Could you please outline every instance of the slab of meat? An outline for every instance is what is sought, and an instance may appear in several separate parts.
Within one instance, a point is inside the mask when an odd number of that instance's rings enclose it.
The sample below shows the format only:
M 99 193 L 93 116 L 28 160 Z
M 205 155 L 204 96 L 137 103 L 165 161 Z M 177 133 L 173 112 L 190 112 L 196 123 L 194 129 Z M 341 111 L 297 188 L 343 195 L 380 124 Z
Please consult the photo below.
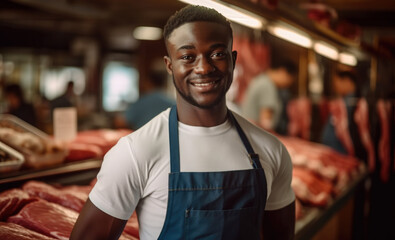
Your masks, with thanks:
M 83 201 L 84 203 L 88 198 L 89 194 L 92 189 L 92 186 L 86 185 L 88 186 L 71 185 L 63 187 L 60 189 L 62 192 L 70 194 Z
M 370 127 L 369 121 L 368 104 L 365 98 L 362 98 L 358 101 L 356 109 L 354 113 L 354 120 L 358 128 L 359 133 L 361 140 L 362 143 L 367 152 L 368 156 L 368 163 L 369 171 L 372 172 L 375 170 L 375 151 L 373 142 L 369 131 Z
M 332 199 L 332 194 L 334 189 L 332 184 L 328 181 L 326 181 L 315 174 L 309 170 L 304 168 L 294 167 L 293 172 L 292 187 L 294 191 L 297 198 L 304 202 L 314 206 L 323 207 L 327 205 Z
M 104 155 L 102 149 L 98 146 L 94 144 L 84 143 L 74 142 L 72 142 L 68 144 L 68 154 L 66 157 L 65 162 L 72 162 L 81 160 L 90 159 L 100 158 Z
M 338 153 L 333 149 L 322 144 L 307 141 L 297 138 L 281 136 L 277 136 L 286 147 L 290 154 L 294 166 L 307 168 L 319 175 L 336 183 L 335 188 L 336 192 L 340 191 L 346 186 L 350 179 L 354 177 L 363 169 L 364 165 L 357 159 L 351 156 Z
M 139 240 L 139 238 L 137 238 L 134 236 L 128 234 L 124 232 L 123 232 L 119 238 L 119 240 Z
M 310 100 L 306 97 L 300 97 L 302 98 L 295 99 L 290 101 L 287 106 L 287 113 L 289 118 L 288 129 L 288 133 L 290 136 L 299 137 L 306 140 L 310 139 L 311 114 L 311 104 Z
M 5 191 L 0 194 L 0 221 L 4 221 L 5 220 L 10 216 L 17 213 L 22 207 L 31 202 L 38 200 L 38 198 L 32 197 L 26 192 L 20 189 L 11 189 L 6 191 Z
M 24 207 L 21 210 L 17 215 L 12 216 L 8 218 L 7 222 L 15 223 L 32 230 L 57 239 L 69 239 L 72 229 L 78 216 L 78 213 L 69 209 L 54 203 L 48 202 L 43 200 L 39 200 L 28 204 Z
M 21 226 L 17 224 L 4 222 L 0 222 L 0 239 L 3 240 L 53 240 L 56 238 L 52 238 L 39 233 L 26 228 Z
M 101 157 L 110 149 L 115 145 L 120 138 L 129 134 L 133 131 L 132 130 L 126 129 L 115 129 L 117 130 L 109 129 L 100 129 L 98 130 L 89 130 L 83 131 L 78 133 L 76 138 L 73 142 L 73 143 L 77 143 L 92 144 L 99 147 L 102 151 L 102 155 Z
M 347 109 L 344 100 L 340 98 L 331 101 L 329 107 L 335 129 L 335 133 L 338 138 L 345 148 L 348 154 L 352 156 L 355 156 L 355 152 L 348 126 L 348 122 Z
M 21 188 L 29 194 L 29 195 L 38 197 L 46 200 L 50 202 L 56 203 L 63 206 L 74 210 L 80 212 L 86 200 L 85 196 L 80 196 L 76 194 L 71 194 L 67 191 L 63 191 L 43 182 L 33 181 L 27 181 Z
M 131 217 L 127 222 L 124 229 L 124 232 L 136 238 L 137 239 L 139 239 L 139 226 L 136 212 L 134 212 Z
M 387 182 L 389 180 L 390 170 L 390 119 L 391 103 L 382 99 L 377 101 L 377 111 L 379 116 L 381 129 L 381 133 L 378 148 L 378 154 L 381 165 L 380 173 L 380 177 L 383 182 Z

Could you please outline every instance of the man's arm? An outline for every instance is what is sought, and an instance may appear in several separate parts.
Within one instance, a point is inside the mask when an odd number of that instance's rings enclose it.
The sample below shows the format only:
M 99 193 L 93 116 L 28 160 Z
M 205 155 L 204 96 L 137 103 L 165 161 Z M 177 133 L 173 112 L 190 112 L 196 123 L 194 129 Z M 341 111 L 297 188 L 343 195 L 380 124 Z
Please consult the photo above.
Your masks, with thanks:
M 264 220 L 263 232 L 264 240 L 290 240 L 294 238 L 295 224 L 295 202 L 292 203 L 285 207 L 277 210 L 265 211 Z
M 75 224 L 70 237 L 71 240 L 85 240 L 114 239 L 118 239 L 123 230 L 125 225 L 127 221 L 116 218 L 109 215 L 105 213 L 99 209 L 88 199 L 83 208 Z

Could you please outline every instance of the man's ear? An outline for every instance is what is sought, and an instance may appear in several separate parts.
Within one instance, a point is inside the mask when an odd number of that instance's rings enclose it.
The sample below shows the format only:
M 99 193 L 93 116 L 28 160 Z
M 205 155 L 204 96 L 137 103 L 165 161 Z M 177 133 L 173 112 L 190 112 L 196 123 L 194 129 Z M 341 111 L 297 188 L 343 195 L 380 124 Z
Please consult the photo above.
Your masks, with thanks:
M 166 56 L 164 56 L 164 60 L 166 67 L 167 72 L 171 75 L 172 75 L 172 63 L 170 57 Z
M 237 51 L 232 51 L 232 55 L 233 67 L 234 70 L 236 62 L 237 56 Z

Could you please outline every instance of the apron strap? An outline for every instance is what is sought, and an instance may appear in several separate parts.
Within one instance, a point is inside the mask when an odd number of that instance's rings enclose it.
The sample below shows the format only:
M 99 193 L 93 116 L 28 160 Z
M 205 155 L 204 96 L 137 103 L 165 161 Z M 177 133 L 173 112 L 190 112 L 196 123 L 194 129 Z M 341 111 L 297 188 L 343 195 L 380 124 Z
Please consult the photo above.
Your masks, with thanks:
M 259 155 L 255 153 L 249 141 L 244 132 L 236 120 L 234 116 L 230 110 L 228 110 L 230 118 L 234 124 L 241 139 L 248 153 L 251 163 L 255 169 L 260 168 L 262 168 L 259 159 Z
M 176 106 L 173 106 L 170 111 L 169 120 L 169 132 L 170 152 L 170 157 L 171 173 L 176 173 L 180 172 L 180 162 L 179 143 L 178 126 L 178 122 L 177 111 Z

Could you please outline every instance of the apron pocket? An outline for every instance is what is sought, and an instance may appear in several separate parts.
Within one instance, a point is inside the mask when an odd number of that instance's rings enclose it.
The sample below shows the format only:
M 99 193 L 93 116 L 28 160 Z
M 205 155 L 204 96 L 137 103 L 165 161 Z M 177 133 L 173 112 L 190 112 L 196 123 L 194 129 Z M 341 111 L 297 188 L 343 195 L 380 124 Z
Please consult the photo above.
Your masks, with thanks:
M 188 239 L 203 239 L 207 240 L 214 239 L 212 240 L 225 239 L 250 239 L 248 240 L 260 239 L 259 233 L 260 229 L 259 222 L 257 218 L 259 215 L 259 211 L 258 207 L 254 207 L 250 208 L 246 208 L 233 210 L 186 210 L 185 219 L 185 232 Z

